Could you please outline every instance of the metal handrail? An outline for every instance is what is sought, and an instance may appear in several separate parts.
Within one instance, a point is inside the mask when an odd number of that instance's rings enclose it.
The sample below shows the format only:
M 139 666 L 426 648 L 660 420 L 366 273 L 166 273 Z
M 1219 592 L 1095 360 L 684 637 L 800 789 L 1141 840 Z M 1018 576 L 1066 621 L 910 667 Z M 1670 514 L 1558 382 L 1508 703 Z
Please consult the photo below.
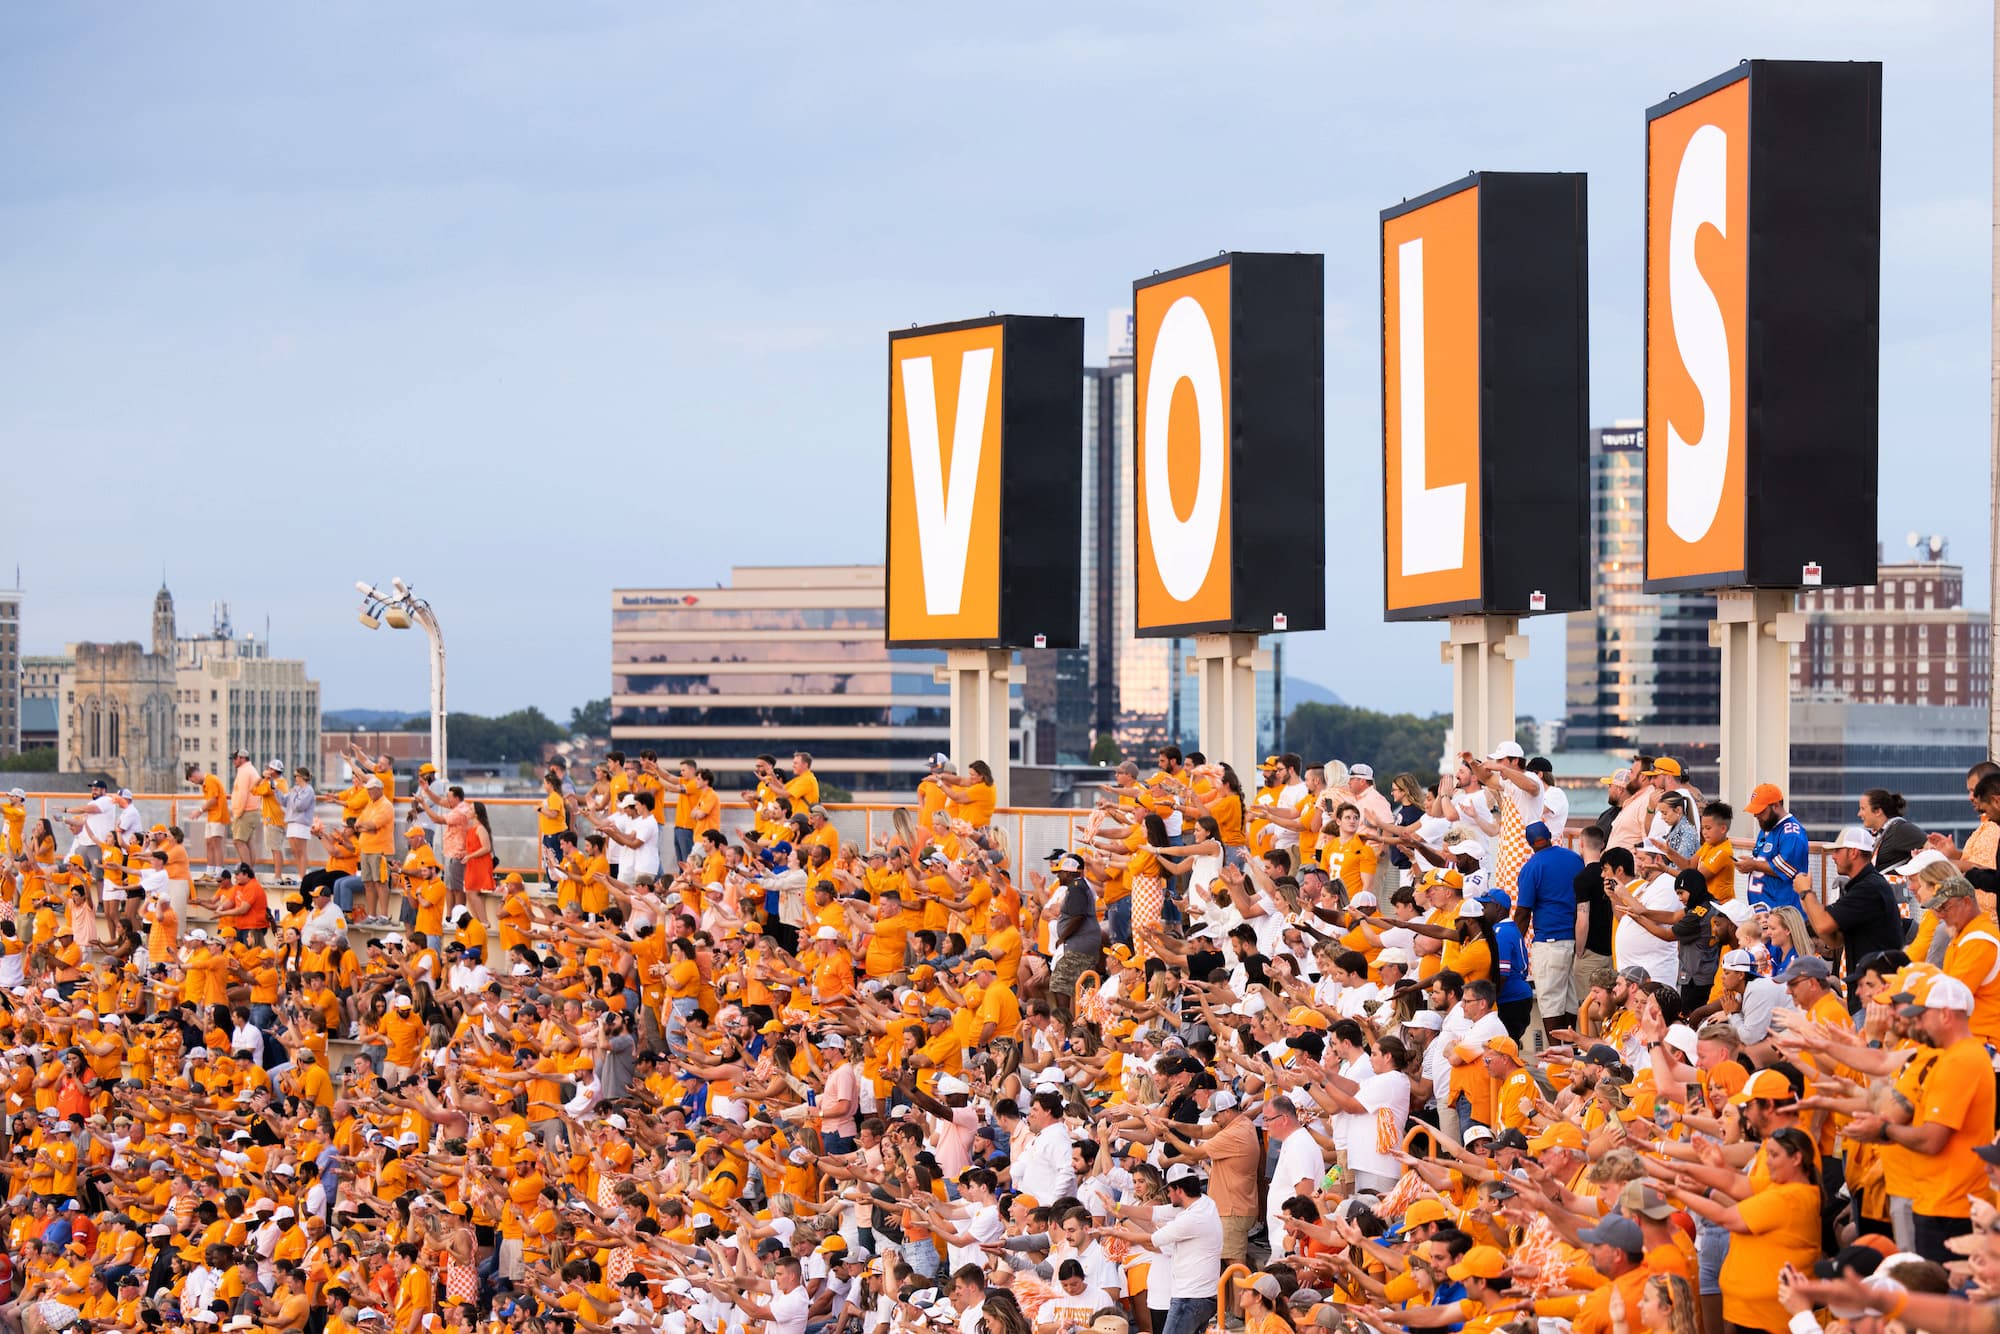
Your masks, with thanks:
M 1089 808 L 999 807 L 994 810 L 993 824 L 1013 821 L 1012 856 L 1032 862 L 1036 855 L 1025 850 L 1025 828 L 1030 819 L 1065 819 L 1069 827 L 1068 844 L 1076 843 L 1076 826 L 1092 814 Z M 876 817 L 914 810 L 914 803 L 861 802 L 821 803 L 830 813 L 857 812 L 864 816 L 863 841 L 872 843 L 876 833 Z M 201 802 L 197 793 L 134 793 L 134 800 L 169 803 L 169 823 L 180 824 L 179 806 Z M 1822 891 L 1830 887 L 1834 879 L 1830 843 L 1811 843 L 1810 848 L 1815 864 L 1814 881 Z M 37 792 L 26 793 L 26 800 L 40 803 L 39 818 L 48 818 L 50 801 L 75 805 L 87 792 Z M 536 807 L 542 803 L 541 797 L 527 796 L 473 797 L 489 806 Z M 540 865 L 516 867 L 495 865 L 495 875 L 518 873 L 526 877 L 540 876 Z M 719 803 L 720 810 L 746 813 L 755 809 L 754 803 L 726 798 Z M 1737 838 L 1732 844 L 1747 854 L 1753 843 Z M 393 799 L 397 806 L 413 805 L 413 797 L 399 796 Z M 1564 832 L 1564 843 L 1574 845 L 1576 829 Z

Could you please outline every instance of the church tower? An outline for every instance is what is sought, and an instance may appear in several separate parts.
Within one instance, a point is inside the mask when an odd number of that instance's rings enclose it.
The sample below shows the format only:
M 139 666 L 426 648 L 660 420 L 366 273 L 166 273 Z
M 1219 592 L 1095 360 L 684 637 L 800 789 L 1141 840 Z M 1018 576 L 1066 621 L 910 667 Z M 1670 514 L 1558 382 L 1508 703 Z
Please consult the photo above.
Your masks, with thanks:
M 171 668 L 176 656 L 176 624 L 172 595 L 163 583 L 155 598 L 153 613 L 153 632 L 152 653 L 166 659 Z

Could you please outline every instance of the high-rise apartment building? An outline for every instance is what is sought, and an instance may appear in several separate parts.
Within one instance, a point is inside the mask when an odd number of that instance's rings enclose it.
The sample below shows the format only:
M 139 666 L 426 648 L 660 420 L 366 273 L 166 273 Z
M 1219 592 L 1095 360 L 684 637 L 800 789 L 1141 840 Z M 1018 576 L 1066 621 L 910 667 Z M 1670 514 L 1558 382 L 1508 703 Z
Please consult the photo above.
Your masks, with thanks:
M 175 638 L 176 696 L 181 759 L 218 772 L 232 750 L 244 750 L 260 767 L 275 758 L 288 770 L 297 765 L 316 766 L 320 758 L 320 686 L 309 676 L 305 661 L 269 657 L 269 645 L 252 635 L 237 638 L 230 624 L 226 604 L 215 604 L 212 627 L 206 635 Z
M 1800 593 L 1799 610 L 1807 616 L 1806 638 L 1793 660 L 1792 680 L 1795 693 L 1865 703 L 1960 705 L 1984 711 L 1989 701 L 1989 614 L 1963 606 L 1963 568 L 1943 560 L 1943 542 L 1934 541 L 1919 559 L 1879 565 L 1877 583 L 1864 588 L 1810 589 Z
M 1592 431 L 1589 469 L 1592 502 L 1591 563 L 1591 610 L 1568 615 L 1566 663 L 1566 745 L 1574 750 L 1621 751 L 1679 730 L 1717 727 L 1720 716 L 1720 650 L 1709 645 L 1708 628 L 1717 608 L 1713 597 L 1690 594 L 1653 595 L 1644 592 L 1644 515 L 1645 433 L 1639 422 L 1624 422 Z
M 611 680 L 612 745 L 629 753 L 651 748 L 668 764 L 688 756 L 714 771 L 722 791 L 733 793 L 752 786 L 754 757 L 768 752 L 788 766 L 793 750 L 809 751 L 822 784 L 846 790 L 857 800 L 911 801 L 932 752 L 949 750 L 949 687 L 934 678 L 946 655 L 940 650 L 891 649 L 885 644 L 886 590 L 882 566 L 736 567 L 728 587 L 613 590 Z
M 0 754 L 15 754 L 21 750 L 21 655 L 20 649 L 21 591 L 0 589 Z
M 1030 764 L 1079 765 L 1086 763 L 1100 738 L 1113 737 L 1124 756 L 1145 756 L 1164 743 L 1196 746 L 1198 686 L 1184 664 L 1193 651 L 1192 639 L 1139 639 L 1135 633 L 1134 507 L 1135 368 L 1130 311 L 1113 311 L 1110 316 L 1106 366 L 1085 368 L 1082 432 L 1082 511 L 1078 519 L 1082 580 L 1078 649 L 1023 651 L 1023 705 L 1032 716 Z M 1274 748 L 1282 727 L 1282 639 L 1273 639 L 1274 670 L 1258 675 L 1259 751 Z

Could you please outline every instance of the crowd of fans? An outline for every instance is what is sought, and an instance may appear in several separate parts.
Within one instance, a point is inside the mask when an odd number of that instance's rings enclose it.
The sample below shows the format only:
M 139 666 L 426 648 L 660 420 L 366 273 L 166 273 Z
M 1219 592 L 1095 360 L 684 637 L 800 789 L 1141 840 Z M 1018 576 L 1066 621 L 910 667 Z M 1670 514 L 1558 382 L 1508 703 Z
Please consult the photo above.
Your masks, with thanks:
M 1602 812 L 1511 743 L 1425 776 L 1271 755 L 1253 777 L 1175 747 L 1119 768 L 1061 848 L 1010 847 L 987 766 L 935 757 L 911 807 L 859 842 L 827 813 L 808 754 L 758 760 L 754 791 L 724 793 L 701 763 L 613 753 L 589 775 L 548 771 L 530 874 L 500 873 L 486 810 L 424 769 L 404 793 L 387 761 L 353 754 L 349 786 L 320 795 L 309 772 L 238 755 L 224 774 L 188 771 L 199 828 L 144 824 L 131 795 L 98 785 L 73 804 L 0 801 L 0 1071 L 10 1143 L 0 1334 L 49 1330 L 889 1332 L 1184 1334 L 1213 1329 L 1653 1334 L 1979 1332 L 2000 1326 L 1994 1047 L 2000 1039 L 2000 765 L 1977 765 L 1966 784 L 1980 822 L 1963 847 L 1911 825 L 1896 794 L 1871 790 L 1821 858 L 1773 785 L 1740 794 L 1741 812 L 1694 789 L 1674 757 L 1643 755 L 1605 781 Z

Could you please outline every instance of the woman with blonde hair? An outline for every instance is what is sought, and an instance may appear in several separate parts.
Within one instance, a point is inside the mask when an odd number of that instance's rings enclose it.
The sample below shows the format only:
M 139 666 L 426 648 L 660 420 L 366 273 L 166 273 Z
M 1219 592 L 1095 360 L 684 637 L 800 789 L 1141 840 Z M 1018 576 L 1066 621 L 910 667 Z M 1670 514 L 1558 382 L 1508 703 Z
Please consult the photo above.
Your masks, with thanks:
M 1631 1322 L 1636 1317 L 1639 1330 L 1646 1334 L 1701 1334 L 1695 1295 L 1687 1279 L 1678 1275 L 1660 1274 L 1647 1279 L 1640 1291 L 1636 1312 L 1628 1311 L 1622 1290 L 1614 1286 L 1608 1306 L 1614 1334 L 1633 1334 Z

